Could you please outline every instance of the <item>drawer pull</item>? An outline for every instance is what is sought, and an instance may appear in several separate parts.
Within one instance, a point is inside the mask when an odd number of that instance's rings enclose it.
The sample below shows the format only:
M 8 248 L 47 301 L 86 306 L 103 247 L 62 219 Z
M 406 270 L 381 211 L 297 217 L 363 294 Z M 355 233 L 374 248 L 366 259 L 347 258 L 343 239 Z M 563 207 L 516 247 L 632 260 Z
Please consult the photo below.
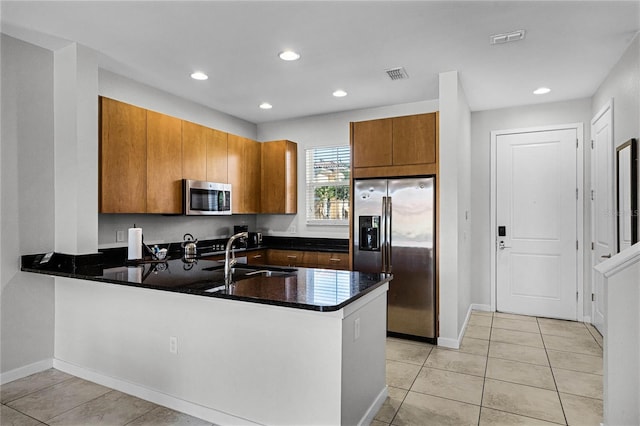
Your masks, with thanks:
M 257 259 L 262 258 L 262 255 L 255 255 L 254 254 L 253 259 Z
M 297 257 L 297 255 L 287 255 L 287 259 L 288 258 L 296 259 Z
M 329 261 L 334 262 L 339 262 L 342 260 L 339 258 L 330 258 Z

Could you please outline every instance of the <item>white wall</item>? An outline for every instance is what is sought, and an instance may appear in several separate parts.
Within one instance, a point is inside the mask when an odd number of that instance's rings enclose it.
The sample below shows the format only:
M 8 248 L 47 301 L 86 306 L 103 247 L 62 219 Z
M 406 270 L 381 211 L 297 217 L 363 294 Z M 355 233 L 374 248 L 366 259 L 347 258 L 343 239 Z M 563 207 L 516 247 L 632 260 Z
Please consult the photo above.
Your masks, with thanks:
M 54 151 L 55 187 L 55 250 L 64 253 L 95 253 L 97 246 L 98 201 L 97 197 L 98 175 L 98 108 L 96 97 L 98 81 L 97 64 L 97 54 L 88 48 L 72 43 L 53 52 L 54 62 L 54 127 L 55 147 Z
M 592 99 L 591 110 L 592 116 L 596 114 L 609 100 L 613 99 L 613 138 L 614 146 L 618 147 L 631 138 L 640 139 L 640 33 L 639 33 L 595 93 Z M 640 200 L 640 174 L 638 180 L 638 196 Z M 611 221 L 616 220 L 612 216 Z M 588 264 L 591 265 L 591 259 Z
M 1 35 L 2 139 L 0 160 L 1 180 L 0 224 L 1 234 L 0 252 L 1 256 L 0 282 L 1 286 L 0 328 L 0 372 L 4 373 L 52 358 L 54 347 L 54 292 L 53 279 L 45 276 L 20 272 L 20 255 L 49 251 L 54 248 L 54 165 L 52 160 L 54 155 L 53 88 L 53 56 L 51 52 L 7 36 Z
M 104 70 L 100 68 L 98 88 L 99 95 L 107 97 L 223 131 L 256 140 L 256 125 L 224 113 L 219 112 L 152 87 Z M 98 215 L 98 243 L 100 248 L 123 246 L 127 244 L 115 242 L 117 230 L 125 230 L 135 224 L 142 227 L 146 243 L 174 242 L 181 241 L 185 233 L 190 233 L 199 240 L 226 237 L 232 234 L 234 225 L 248 225 L 251 230 L 255 230 L 256 220 L 254 215 L 237 215 L 221 217 L 192 217 L 155 215 L 102 214 Z
M 116 242 L 116 231 L 121 230 L 125 231 L 134 225 L 143 229 L 144 241 L 148 244 L 170 243 L 183 241 L 184 234 L 189 233 L 199 240 L 225 238 L 232 235 L 234 225 L 248 225 L 250 230 L 254 230 L 256 221 L 255 215 L 236 215 L 216 217 L 200 216 L 172 216 L 137 214 L 100 214 L 99 219 L 99 248 L 121 247 L 126 246 L 126 242 Z
M 472 303 L 490 305 L 490 262 L 491 252 L 494 248 L 490 221 L 490 167 L 491 163 L 490 152 L 490 132 L 496 130 L 516 129 L 557 124 L 584 123 L 584 140 L 588 141 L 590 137 L 589 123 L 591 118 L 589 98 L 570 101 L 475 112 L 471 113 L 471 211 L 473 219 L 471 223 L 471 241 L 473 281 L 471 288 Z M 588 201 L 585 201 L 584 241 L 590 241 L 589 212 Z M 589 150 L 585 148 L 585 194 L 589 189 L 588 180 Z M 590 272 L 590 267 L 585 266 L 585 291 L 590 292 L 591 284 L 586 274 Z M 591 256 L 587 250 L 584 254 L 585 265 Z M 585 200 L 590 199 L 585 195 Z
M 457 347 L 465 318 L 471 303 L 470 262 L 470 202 L 469 183 L 470 145 L 470 112 L 463 89 L 459 82 L 457 70 L 440 74 L 440 128 L 439 173 L 440 210 L 439 247 L 439 300 L 440 334 L 437 343 L 446 346 Z
M 438 100 L 433 100 L 375 108 L 348 111 L 337 113 L 259 124 L 257 139 L 263 141 L 287 139 L 298 143 L 298 215 L 260 215 L 257 219 L 257 227 L 265 231 L 270 230 L 269 235 L 339 238 L 349 238 L 349 226 L 307 225 L 305 215 L 306 189 L 305 150 L 313 147 L 349 145 L 350 122 L 370 120 L 374 119 L 433 112 L 438 110 Z M 296 232 L 288 232 L 291 226 L 295 227 Z
M 595 115 L 609 100 L 613 98 L 613 110 L 614 142 L 615 146 L 619 146 L 631 138 L 640 138 L 640 33 L 635 38 L 618 62 L 604 80 L 592 98 L 591 109 L 591 116 Z

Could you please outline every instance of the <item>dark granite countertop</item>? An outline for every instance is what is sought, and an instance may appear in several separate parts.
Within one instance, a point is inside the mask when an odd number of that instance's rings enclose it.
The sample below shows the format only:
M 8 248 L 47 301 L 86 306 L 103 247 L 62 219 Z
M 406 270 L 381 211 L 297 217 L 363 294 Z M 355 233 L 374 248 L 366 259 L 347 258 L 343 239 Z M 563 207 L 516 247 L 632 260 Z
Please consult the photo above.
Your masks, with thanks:
M 151 262 L 128 266 L 125 262 L 116 266 L 104 264 L 102 253 L 77 256 L 55 253 L 50 262 L 40 264 L 41 255 L 22 256 L 22 271 L 138 287 L 191 294 L 201 296 L 221 298 L 318 311 L 335 311 L 340 309 L 392 279 L 390 274 L 371 273 L 305 268 L 292 268 L 237 264 L 233 282 L 228 291 L 224 288 L 224 268 L 221 262 L 201 259 L 190 260 L 178 258 L 160 262 Z M 270 277 L 257 272 L 265 269 L 273 271 Z

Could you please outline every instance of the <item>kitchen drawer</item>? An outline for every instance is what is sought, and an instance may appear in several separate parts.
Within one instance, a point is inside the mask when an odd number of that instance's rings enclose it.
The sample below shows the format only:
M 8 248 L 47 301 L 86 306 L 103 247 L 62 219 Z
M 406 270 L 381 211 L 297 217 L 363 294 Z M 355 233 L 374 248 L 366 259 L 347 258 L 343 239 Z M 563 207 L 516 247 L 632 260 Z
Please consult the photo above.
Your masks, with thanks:
M 318 252 L 317 263 L 319 268 L 324 268 L 345 270 L 349 270 L 349 258 L 348 253 L 336 253 Z
M 268 263 L 272 265 L 289 266 L 312 267 L 317 267 L 317 258 L 318 254 L 317 252 L 301 251 L 291 250 L 269 249 L 268 254 Z
M 255 251 L 249 251 L 246 253 L 247 259 L 247 263 L 250 264 L 255 264 L 262 265 L 267 264 L 267 255 L 265 250 L 257 250 Z

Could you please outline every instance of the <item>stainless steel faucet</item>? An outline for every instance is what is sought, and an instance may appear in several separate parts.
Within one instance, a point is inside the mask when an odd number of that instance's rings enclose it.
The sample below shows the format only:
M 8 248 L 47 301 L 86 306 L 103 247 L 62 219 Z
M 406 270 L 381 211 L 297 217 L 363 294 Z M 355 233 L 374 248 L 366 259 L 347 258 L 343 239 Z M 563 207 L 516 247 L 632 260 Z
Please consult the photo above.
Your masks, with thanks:
M 225 284 L 227 292 L 229 291 L 229 286 L 232 281 L 232 276 L 231 272 L 232 268 L 237 262 L 232 246 L 234 241 L 240 238 L 248 238 L 248 232 L 240 232 L 230 237 L 226 245 L 225 254 L 225 263 L 224 268 L 225 280 Z

